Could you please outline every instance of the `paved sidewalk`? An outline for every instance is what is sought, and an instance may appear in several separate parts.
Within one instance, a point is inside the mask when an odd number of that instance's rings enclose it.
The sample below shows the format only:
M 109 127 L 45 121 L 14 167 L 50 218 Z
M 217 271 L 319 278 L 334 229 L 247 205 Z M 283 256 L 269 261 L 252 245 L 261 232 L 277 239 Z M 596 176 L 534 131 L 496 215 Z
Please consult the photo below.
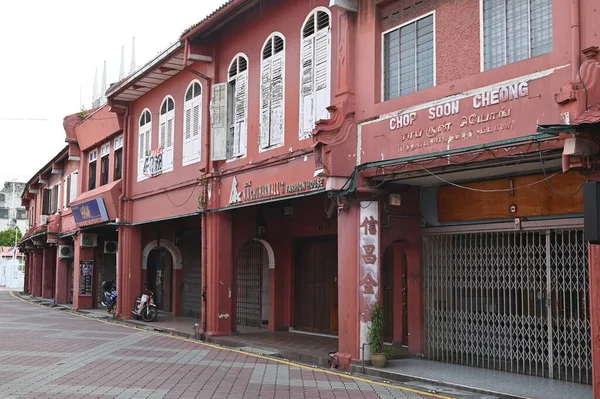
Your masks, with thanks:
M 424 398 L 451 398 L 447 395 L 436 395 L 413 389 L 356 378 L 295 364 L 213 347 L 189 340 L 157 334 L 86 318 L 62 311 L 39 307 L 10 296 L 8 292 L 0 292 L 0 398 L 20 399 L 49 398 L 59 399 L 74 398 L 98 399 L 177 398 Z M 476 397 L 466 394 L 460 397 Z

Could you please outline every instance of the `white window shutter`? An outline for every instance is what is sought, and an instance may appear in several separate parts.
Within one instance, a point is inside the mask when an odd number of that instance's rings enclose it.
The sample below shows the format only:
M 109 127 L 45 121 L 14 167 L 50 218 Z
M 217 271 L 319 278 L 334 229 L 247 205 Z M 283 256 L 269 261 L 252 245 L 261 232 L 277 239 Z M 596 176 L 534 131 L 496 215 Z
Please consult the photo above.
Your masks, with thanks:
M 303 139 L 310 136 L 314 127 L 314 37 L 303 38 L 302 48 L 301 71 L 301 75 L 300 128 L 300 138 Z
M 284 53 L 280 52 L 273 57 L 272 62 L 271 87 L 271 101 L 270 124 L 270 145 L 275 146 L 282 145 L 284 141 L 284 134 L 285 130 L 284 123 L 284 78 L 285 72 L 284 57 Z
M 202 109 L 202 97 L 198 96 L 193 100 L 192 107 L 192 120 L 191 153 L 191 162 L 198 162 L 201 158 L 201 135 L 202 117 L 201 113 Z
M 184 129 L 183 152 L 183 165 L 189 163 L 192 157 L 191 145 L 192 137 L 192 101 L 187 101 L 184 106 Z
M 64 185 L 62 186 L 64 187 L 63 191 L 62 206 L 61 208 L 67 208 L 67 189 L 68 185 L 67 183 L 67 179 L 66 176 L 63 180 Z
M 169 111 L 166 116 L 165 141 L 163 147 L 163 171 L 168 171 L 173 169 L 173 148 L 174 150 L 173 141 L 173 137 L 174 121 L 173 119 L 174 115 L 174 111 Z
M 248 97 L 247 92 L 247 81 L 248 73 L 246 71 L 237 75 L 236 80 L 234 100 L 235 111 L 234 115 L 235 120 L 234 131 L 233 156 L 242 156 L 246 154 L 247 140 L 247 101 Z
M 76 171 L 71 174 L 71 187 L 70 198 L 70 202 L 73 202 L 76 198 L 78 194 L 78 172 Z
M 271 108 L 272 83 L 271 68 L 272 65 L 271 58 L 262 61 L 261 80 L 261 108 L 260 131 L 259 147 L 263 149 L 270 147 Z
M 227 89 L 228 83 L 220 83 L 212 85 L 212 98 L 210 106 L 211 118 L 211 157 L 213 161 L 225 160 L 227 157 L 227 134 L 228 130 L 227 121 Z
M 138 181 L 143 175 L 143 171 L 144 161 L 146 149 L 146 136 L 145 131 L 141 131 L 138 138 L 139 139 L 138 160 Z
M 331 58 L 330 41 L 330 29 L 328 28 L 317 32 L 315 40 L 315 80 L 314 97 L 315 109 L 314 114 L 315 116 L 314 123 L 321 119 L 329 119 L 329 113 L 326 108 L 331 105 L 330 92 L 330 62 Z
M 166 115 L 162 115 L 160 118 L 160 123 L 159 142 L 159 146 L 163 147 L 163 149 L 165 148 L 166 144 Z

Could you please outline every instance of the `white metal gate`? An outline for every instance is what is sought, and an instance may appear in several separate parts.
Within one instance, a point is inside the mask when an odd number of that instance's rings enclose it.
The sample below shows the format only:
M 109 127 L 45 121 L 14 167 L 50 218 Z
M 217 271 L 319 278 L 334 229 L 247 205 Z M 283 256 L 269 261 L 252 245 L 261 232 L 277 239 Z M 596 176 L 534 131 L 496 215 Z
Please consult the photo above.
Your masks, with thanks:
M 425 289 L 425 329 L 426 357 L 434 360 L 591 384 L 591 344 L 587 250 L 581 229 L 468 233 L 424 236 Z
M 263 266 L 266 260 L 265 254 L 266 250 L 264 246 L 259 241 L 251 240 L 244 244 L 238 253 L 236 265 L 237 275 L 237 297 L 236 316 L 238 325 L 252 327 L 260 327 L 262 323 L 261 313 L 262 301 L 261 279 Z

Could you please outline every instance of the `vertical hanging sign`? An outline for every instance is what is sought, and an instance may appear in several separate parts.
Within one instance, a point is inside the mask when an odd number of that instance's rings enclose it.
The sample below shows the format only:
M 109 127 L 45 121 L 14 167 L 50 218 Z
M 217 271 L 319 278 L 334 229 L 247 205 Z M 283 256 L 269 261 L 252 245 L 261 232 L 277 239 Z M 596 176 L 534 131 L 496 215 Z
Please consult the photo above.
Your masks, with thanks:
M 94 261 L 81 261 L 80 264 L 79 289 L 79 296 L 92 296 L 93 279 L 93 275 Z
M 367 335 L 372 310 L 378 299 L 379 284 L 380 238 L 379 208 L 377 201 L 366 201 L 360 203 L 359 234 L 359 299 L 360 325 L 360 346 L 367 342 Z

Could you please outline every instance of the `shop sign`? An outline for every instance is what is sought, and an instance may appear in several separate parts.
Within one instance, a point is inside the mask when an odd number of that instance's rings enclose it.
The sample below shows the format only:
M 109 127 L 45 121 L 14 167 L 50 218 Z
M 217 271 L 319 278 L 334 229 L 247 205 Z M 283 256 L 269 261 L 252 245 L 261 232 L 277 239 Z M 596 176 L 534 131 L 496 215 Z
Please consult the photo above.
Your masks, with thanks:
M 380 257 L 380 236 L 379 205 L 377 201 L 364 201 L 360 203 L 359 219 L 357 227 L 359 240 L 359 300 L 360 332 L 361 344 L 367 342 L 368 327 L 370 324 L 370 317 L 379 296 L 379 285 L 380 279 L 379 275 Z
M 78 296 L 92 296 L 93 291 L 94 261 L 80 261 L 79 279 L 79 283 Z
M 158 149 L 152 150 L 150 154 L 145 157 L 143 170 L 143 174 L 148 177 L 155 177 L 162 174 L 163 166 L 163 148 L 159 147 Z
M 458 98 L 402 113 L 375 122 L 368 122 L 363 125 L 362 148 L 370 154 L 369 160 L 376 154 L 387 158 L 414 153 L 441 151 L 491 141 L 490 136 L 503 135 L 494 139 L 517 136 L 512 131 L 516 130 L 515 121 L 533 121 L 531 128 L 535 131 L 535 119 L 531 119 L 534 110 L 543 105 L 539 100 L 523 101 L 529 97 L 529 82 L 522 80 L 476 91 L 472 94 Z M 382 130 L 387 133 L 382 135 Z
M 94 199 L 86 201 L 80 204 L 74 205 L 71 207 L 73 216 L 78 227 L 90 225 L 105 222 L 109 220 L 102 196 Z
M 251 181 L 244 182 L 243 187 L 239 187 L 237 177 L 233 177 L 231 191 L 229 200 L 229 204 L 231 205 L 268 199 L 317 190 L 325 188 L 325 178 L 319 178 L 295 183 L 287 184 L 282 180 L 278 182 L 274 182 L 257 186 L 253 186 Z

